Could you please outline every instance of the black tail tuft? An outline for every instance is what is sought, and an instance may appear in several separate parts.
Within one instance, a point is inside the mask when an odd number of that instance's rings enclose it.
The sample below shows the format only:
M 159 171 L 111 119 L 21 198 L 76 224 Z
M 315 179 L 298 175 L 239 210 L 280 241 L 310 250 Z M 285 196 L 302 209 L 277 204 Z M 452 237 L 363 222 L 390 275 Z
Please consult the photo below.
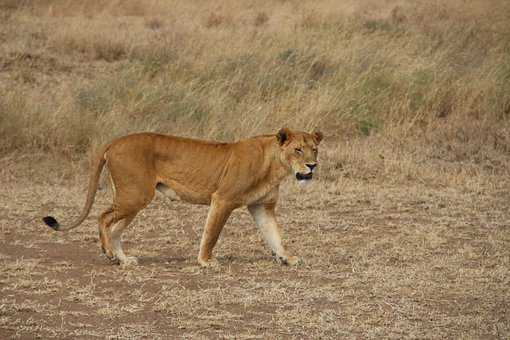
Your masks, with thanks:
M 51 216 L 47 216 L 43 218 L 44 223 L 54 230 L 58 231 L 60 226 L 59 224 L 55 218 Z

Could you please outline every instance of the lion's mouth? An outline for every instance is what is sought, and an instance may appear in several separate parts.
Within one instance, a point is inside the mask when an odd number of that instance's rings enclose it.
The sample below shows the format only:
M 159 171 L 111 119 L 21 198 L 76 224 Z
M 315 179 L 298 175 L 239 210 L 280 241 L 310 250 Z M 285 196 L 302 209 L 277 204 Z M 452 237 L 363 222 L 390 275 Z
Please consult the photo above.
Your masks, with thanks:
M 313 176 L 313 173 L 311 172 L 306 174 L 298 173 L 300 172 L 296 173 L 296 179 L 299 181 L 304 181 L 311 180 Z

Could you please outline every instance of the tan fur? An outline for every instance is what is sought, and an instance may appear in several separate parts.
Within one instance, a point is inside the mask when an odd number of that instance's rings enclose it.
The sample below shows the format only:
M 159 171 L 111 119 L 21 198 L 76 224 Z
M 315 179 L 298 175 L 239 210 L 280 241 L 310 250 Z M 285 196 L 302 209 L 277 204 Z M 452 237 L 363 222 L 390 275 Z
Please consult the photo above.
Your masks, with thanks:
M 57 230 L 67 230 L 80 224 L 88 214 L 93 202 L 102 168 L 105 163 L 110 173 L 114 194 L 112 206 L 101 214 L 99 221 L 100 240 L 104 252 L 111 257 L 117 257 L 123 265 L 136 263 L 136 259 L 127 256 L 123 253 L 120 242 L 121 234 L 138 213 L 151 202 L 157 189 L 164 193 L 169 191 L 188 203 L 211 205 L 201 240 L 198 260 L 201 265 L 207 266 L 215 263 L 212 252 L 223 226 L 234 209 L 247 206 L 264 238 L 278 260 L 287 264 L 296 264 L 299 258 L 289 255 L 282 245 L 280 231 L 275 218 L 275 208 L 278 198 L 279 183 L 288 175 L 298 173 L 310 176 L 317 161 L 317 147 L 323 135 L 318 132 L 311 134 L 282 129 L 276 135 L 259 136 L 232 143 L 219 143 L 148 133 L 130 135 L 115 140 L 103 149 L 92 171 L 86 205 L 81 217 L 70 227 Z

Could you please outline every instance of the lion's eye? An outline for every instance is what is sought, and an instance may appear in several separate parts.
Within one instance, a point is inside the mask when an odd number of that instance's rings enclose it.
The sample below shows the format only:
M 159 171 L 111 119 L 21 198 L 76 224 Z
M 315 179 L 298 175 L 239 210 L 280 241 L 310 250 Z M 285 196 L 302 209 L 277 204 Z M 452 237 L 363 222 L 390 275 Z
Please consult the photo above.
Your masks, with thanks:
M 313 151 L 314 154 L 317 154 L 318 153 L 318 149 L 314 148 Z
M 295 152 L 300 155 L 304 154 L 303 153 L 303 150 L 300 148 L 295 148 Z

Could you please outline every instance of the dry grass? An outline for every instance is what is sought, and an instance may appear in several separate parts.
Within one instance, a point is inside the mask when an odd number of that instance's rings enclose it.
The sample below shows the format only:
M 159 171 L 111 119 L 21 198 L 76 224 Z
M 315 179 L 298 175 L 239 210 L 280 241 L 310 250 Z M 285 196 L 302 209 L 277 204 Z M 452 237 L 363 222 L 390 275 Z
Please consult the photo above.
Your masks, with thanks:
M 207 338 L 442 338 L 505 339 L 510 336 L 508 207 L 510 187 L 510 8 L 507 0 L 439 1 L 218 1 L 214 2 L 148 1 L 24 1 L 0 1 L 0 187 L 0 337 L 166 338 L 176 336 Z M 225 140 L 274 131 L 284 125 L 309 130 L 318 126 L 327 137 L 321 150 L 321 175 L 315 187 L 302 193 L 290 181 L 285 187 L 280 212 L 290 248 L 308 260 L 301 268 L 282 268 L 272 263 L 246 213 L 238 212 L 229 222 L 217 251 L 223 268 L 207 272 L 196 267 L 197 237 L 205 218 L 206 210 L 157 199 L 137 220 L 127 237 L 128 251 L 142 257 L 142 266 L 124 272 L 98 258 L 95 218 L 89 218 L 81 230 L 62 238 L 41 228 L 39 218 L 49 212 L 69 217 L 82 203 L 84 174 L 90 152 L 115 137 L 135 131 L 151 131 Z M 108 201 L 103 193 L 93 213 L 97 215 Z
M 505 145 L 508 135 L 500 131 L 501 122 L 507 122 L 510 110 L 509 47 L 507 36 L 510 32 L 508 4 L 504 1 L 451 1 L 432 4 L 425 1 L 411 4 L 394 0 L 383 5 L 376 2 L 303 2 L 298 6 L 292 2 L 243 2 L 227 1 L 207 5 L 196 3 L 185 4 L 159 1 L 114 3 L 107 1 L 88 1 L 82 5 L 66 1 L 26 1 L 4 6 L 2 32 L 2 102 L 2 133 L 8 137 L 0 146 L 3 151 L 35 147 L 57 151 L 71 145 L 81 150 L 128 131 L 153 130 L 191 135 L 230 139 L 269 131 L 286 123 L 302 129 L 316 126 L 341 134 L 345 125 L 353 135 L 392 135 L 395 129 L 406 134 L 424 133 L 432 137 L 439 127 L 449 140 L 457 139 L 457 130 L 487 138 L 497 135 Z M 463 123 L 474 120 L 479 122 L 474 131 Z M 67 131 L 78 122 L 81 128 L 74 133 Z
M 162 339 L 170 337 L 211 338 L 419 338 L 506 339 L 510 334 L 509 294 L 510 236 L 508 229 L 508 190 L 481 187 L 479 193 L 458 188 L 435 188 L 418 183 L 398 186 L 343 177 L 335 183 L 323 180 L 304 192 L 292 182 L 285 184 L 279 214 L 286 233 L 285 241 L 290 250 L 304 257 L 306 264 L 293 268 L 283 267 L 273 263 L 247 212 L 242 210 L 234 213 L 226 227 L 216 250 L 222 266 L 215 270 L 202 270 L 196 262 L 200 234 L 207 210 L 159 197 L 141 213 L 125 237 L 128 252 L 140 258 L 140 266 L 122 270 L 99 256 L 96 217 L 109 203 L 109 194 L 100 192 L 91 217 L 75 232 L 66 235 L 56 234 L 41 226 L 39 219 L 49 209 L 59 215 L 71 216 L 83 202 L 83 176 L 65 168 L 51 174 L 38 175 L 36 183 L 29 177 L 31 160 L 14 164 L 4 158 L 0 163 L 6 179 L 11 172 L 18 173 L 18 181 L 2 181 L 0 231 L 0 281 L 2 296 L 0 303 L 0 335 L 5 338 L 31 337 L 140 338 Z M 198 235 L 186 233 L 185 228 L 193 228 Z M 46 159 L 36 163 L 47 168 Z

